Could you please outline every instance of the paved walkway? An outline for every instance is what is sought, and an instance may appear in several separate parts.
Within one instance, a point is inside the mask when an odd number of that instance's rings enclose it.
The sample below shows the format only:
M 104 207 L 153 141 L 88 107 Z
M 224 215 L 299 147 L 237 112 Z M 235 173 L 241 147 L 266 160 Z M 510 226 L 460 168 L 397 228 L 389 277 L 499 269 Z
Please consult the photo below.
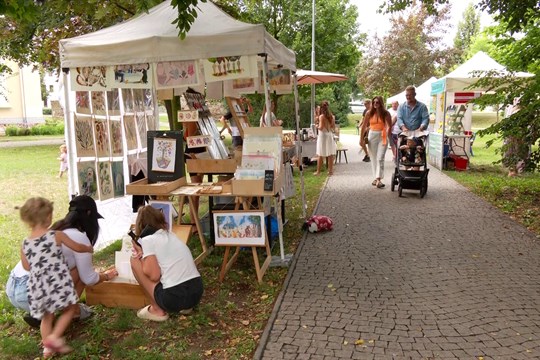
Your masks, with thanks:
M 349 163 L 337 165 L 322 194 L 316 213 L 330 216 L 335 222 L 334 230 L 326 233 L 308 234 L 302 242 L 292 262 L 285 286 L 279 298 L 255 355 L 255 359 L 540 359 L 540 249 L 534 235 L 442 173 L 432 168 L 429 175 L 429 189 L 424 199 L 419 198 L 418 191 L 404 191 L 405 197 L 399 198 L 397 192 L 390 192 L 391 161 L 387 161 L 386 189 L 373 188 L 370 165 L 360 161 L 356 136 L 342 135 L 342 141 L 348 148 Z M 390 149 L 386 159 L 392 159 Z

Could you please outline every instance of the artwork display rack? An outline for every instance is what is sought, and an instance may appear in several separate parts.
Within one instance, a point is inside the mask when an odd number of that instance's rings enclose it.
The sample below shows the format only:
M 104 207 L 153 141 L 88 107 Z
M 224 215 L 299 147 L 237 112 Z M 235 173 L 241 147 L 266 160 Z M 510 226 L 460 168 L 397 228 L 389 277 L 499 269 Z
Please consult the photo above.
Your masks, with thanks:
M 231 113 L 242 138 L 244 138 L 244 132 L 245 128 L 250 127 L 249 119 L 244 109 L 241 104 L 240 99 L 231 97 L 226 97 L 226 100 L 229 110 Z

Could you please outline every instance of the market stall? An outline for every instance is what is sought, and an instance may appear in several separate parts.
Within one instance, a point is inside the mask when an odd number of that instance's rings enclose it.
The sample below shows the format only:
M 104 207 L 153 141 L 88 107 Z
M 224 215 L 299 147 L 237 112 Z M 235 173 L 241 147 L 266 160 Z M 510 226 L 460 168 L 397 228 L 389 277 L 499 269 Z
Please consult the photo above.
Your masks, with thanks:
M 87 193 L 98 201 L 98 209 L 105 218 L 101 224 L 101 235 L 98 242 L 101 246 L 121 237 L 133 221 L 133 210 L 125 190 L 131 173 L 148 174 L 147 154 L 149 150 L 147 131 L 159 130 L 159 117 L 157 102 L 158 94 L 184 95 L 188 87 L 216 97 L 233 96 L 248 90 L 264 92 L 269 105 L 269 88 L 268 73 L 274 69 L 288 69 L 289 74 L 295 71 L 295 54 L 266 32 L 263 25 L 242 23 L 227 15 L 211 2 L 200 3 L 197 8 L 198 16 L 184 39 L 178 38 L 178 30 L 173 23 L 178 14 L 168 0 L 145 13 L 117 25 L 92 33 L 60 41 L 60 54 L 64 77 L 66 104 L 65 118 L 70 167 L 69 194 Z M 219 136 L 210 127 L 204 135 L 210 142 L 207 147 L 213 158 L 223 158 Z M 175 163 L 183 168 L 183 156 L 176 156 Z M 174 166 L 163 162 L 154 166 Z M 181 142 L 168 145 L 183 147 Z M 211 126 L 212 121 L 208 121 L 203 127 Z

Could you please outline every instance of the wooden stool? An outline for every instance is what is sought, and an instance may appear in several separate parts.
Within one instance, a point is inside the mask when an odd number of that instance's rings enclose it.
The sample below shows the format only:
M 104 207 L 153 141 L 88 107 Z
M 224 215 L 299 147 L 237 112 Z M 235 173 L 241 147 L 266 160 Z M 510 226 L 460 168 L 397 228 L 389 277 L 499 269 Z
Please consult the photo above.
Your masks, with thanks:
M 341 156 L 343 153 L 346 163 L 348 164 L 347 154 L 347 150 L 349 149 L 343 148 L 336 150 L 336 156 L 335 163 L 339 162 L 338 161 L 341 163 Z

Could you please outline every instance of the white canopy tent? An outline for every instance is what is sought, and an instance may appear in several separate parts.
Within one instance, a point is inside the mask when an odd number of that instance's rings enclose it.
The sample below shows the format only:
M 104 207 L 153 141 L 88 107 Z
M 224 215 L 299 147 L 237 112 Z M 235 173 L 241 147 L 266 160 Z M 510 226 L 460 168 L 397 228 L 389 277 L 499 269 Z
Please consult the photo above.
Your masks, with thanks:
M 60 49 L 61 65 L 63 69 L 73 69 L 77 67 L 102 66 L 148 63 L 152 64 L 165 61 L 177 61 L 205 59 L 228 56 L 260 56 L 265 78 L 269 65 L 283 67 L 292 71 L 296 70 L 296 61 L 294 52 L 272 37 L 265 29 L 263 25 L 243 23 L 229 16 L 211 2 L 199 3 L 197 7 L 197 17 L 183 41 L 179 38 L 176 26 L 172 23 L 178 16 L 177 9 L 173 8 L 170 1 L 166 1 L 161 4 L 140 15 L 119 24 L 88 34 L 60 41 Z M 119 238 L 125 233 L 132 221 L 131 207 L 125 197 L 104 202 L 98 202 L 99 211 L 106 217 L 101 224 L 102 229 L 99 241 L 102 245 Z M 74 119 L 73 108 L 74 96 L 70 91 L 68 77 L 64 71 L 66 107 L 65 111 L 66 121 L 66 139 L 68 144 L 74 144 L 74 133 L 73 129 Z M 73 170 L 70 175 L 70 195 L 76 194 L 77 174 Z M 76 169 L 77 156 L 74 146 L 70 146 L 70 169 Z M 264 82 L 267 108 L 271 107 L 268 92 L 268 79 Z M 154 119 L 159 119 L 156 106 Z
M 450 106 L 464 104 L 466 108 L 462 121 L 463 123 L 463 131 L 470 133 L 471 129 L 472 109 L 472 104 L 467 102 L 480 95 L 486 89 L 474 85 L 480 78 L 476 72 L 480 72 L 495 71 L 503 74 L 507 72 L 505 67 L 497 62 L 482 51 L 479 51 L 471 58 L 454 70 L 442 78 L 435 81 L 431 84 L 432 107 L 435 111 L 435 121 L 434 132 L 430 133 L 429 152 L 430 163 L 442 169 L 443 161 L 444 138 L 446 134 L 447 111 Z M 513 74 L 518 77 L 524 77 L 533 76 L 532 74 L 521 72 Z M 468 149 L 468 141 L 465 141 L 465 149 Z M 457 135 L 453 134 L 454 137 L 467 136 L 469 135 Z M 468 157 L 467 150 L 463 155 Z
M 416 88 L 416 99 L 424 103 L 428 108 L 431 98 L 431 84 L 437 80 L 435 77 L 432 77 L 417 87 Z M 406 101 L 405 93 L 405 89 L 402 92 L 393 96 L 389 97 L 386 101 L 387 104 L 391 104 L 395 101 L 398 101 L 400 105 Z

